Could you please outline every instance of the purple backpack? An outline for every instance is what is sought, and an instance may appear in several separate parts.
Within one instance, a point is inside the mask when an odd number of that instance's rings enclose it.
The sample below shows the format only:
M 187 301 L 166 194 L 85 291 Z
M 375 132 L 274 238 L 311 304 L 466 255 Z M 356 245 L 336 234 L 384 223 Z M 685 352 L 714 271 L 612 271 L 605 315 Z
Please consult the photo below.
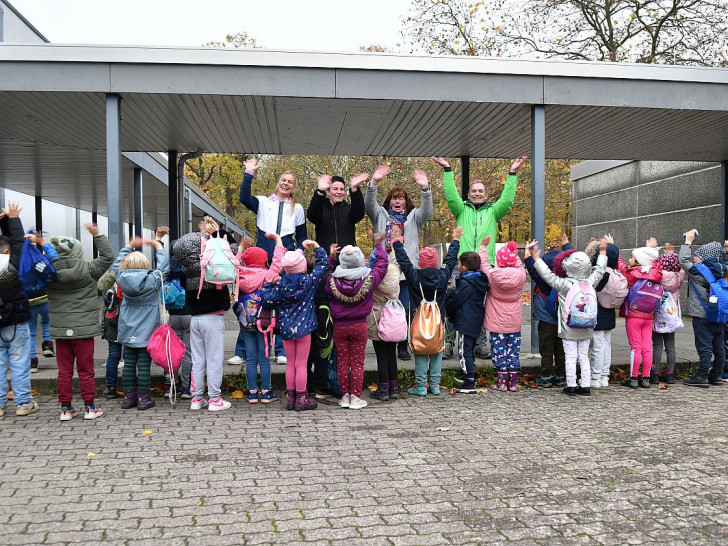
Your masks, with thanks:
M 625 316 L 628 316 L 630 311 L 634 311 L 647 314 L 653 314 L 658 310 L 663 297 L 664 291 L 663 286 L 659 283 L 645 279 L 639 279 L 630 289 L 626 299 L 625 312 Z

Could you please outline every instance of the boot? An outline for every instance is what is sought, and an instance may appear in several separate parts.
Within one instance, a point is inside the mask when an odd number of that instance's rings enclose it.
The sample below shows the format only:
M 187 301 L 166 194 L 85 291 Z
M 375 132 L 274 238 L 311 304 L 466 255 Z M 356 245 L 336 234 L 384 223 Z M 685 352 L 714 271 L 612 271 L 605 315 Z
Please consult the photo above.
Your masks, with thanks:
M 689 379 L 683 381 L 683 384 L 687 386 L 694 387 L 705 388 L 709 388 L 709 384 L 708 379 L 706 375 L 696 374 L 695 376 Z
M 294 410 L 296 398 L 295 392 L 292 390 L 287 390 L 286 395 L 287 393 L 287 397 L 286 410 Z
M 655 371 L 651 371 L 649 380 L 649 384 L 651 385 L 655 385 L 659 384 L 659 373 Z
M 517 383 L 517 376 L 518 372 L 517 372 L 512 371 L 508 373 L 508 390 L 512 392 L 516 392 L 518 390 Z
M 393 380 L 395 381 L 389 381 L 389 398 L 392 399 L 398 399 L 399 397 L 399 389 L 398 380 Z
M 137 410 L 145 410 L 151 408 L 155 406 L 155 402 L 151 396 L 152 395 L 148 392 L 144 393 L 138 393 L 138 401 Z
M 297 411 L 313 410 L 317 408 L 317 401 L 309 399 L 307 392 L 295 392 L 295 405 L 294 410 Z
M 508 384 L 508 372 L 497 372 L 497 384 L 491 385 L 491 389 L 499 391 L 507 391 L 508 389 L 507 382 Z
M 370 391 L 370 398 L 375 399 L 382 401 L 387 401 L 390 399 L 389 390 L 389 382 L 385 383 L 380 383 L 378 387 L 375 391 Z
M 399 342 L 398 347 L 398 356 L 399 360 L 407 361 L 411 360 L 411 356 L 408 350 L 408 345 L 407 341 L 402 341 L 404 342 Z
M 122 409 L 130 409 L 137 406 L 138 402 L 137 391 L 125 391 L 124 396 L 122 402 Z

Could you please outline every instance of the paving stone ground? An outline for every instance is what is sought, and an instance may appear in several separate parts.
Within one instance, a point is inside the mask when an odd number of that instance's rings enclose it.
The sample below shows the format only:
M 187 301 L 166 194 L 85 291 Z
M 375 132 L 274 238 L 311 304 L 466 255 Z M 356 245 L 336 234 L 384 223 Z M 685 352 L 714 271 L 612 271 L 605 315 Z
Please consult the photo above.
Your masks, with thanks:
M 516 544 L 636 544 L 647 542 L 678 544 L 725 544 L 728 539 L 728 432 L 725 427 L 728 388 L 692 389 L 683 386 L 635 391 L 613 385 L 588 397 L 568 398 L 554 389 L 405 399 L 384 403 L 375 402 L 361 412 L 327 404 L 307 413 L 286 412 L 283 404 L 251 406 L 237 399 L 230 410 L 218 413 L 192 412 L 183 404 L 174 408 L 157 398 L 158 406 L 150 411 L 121 410 L 117 402 L 104 402 L 105 417 L 94 421 L 59 422 L 55 398 L 40 396 L 41 412 L 21 419 L 11 411 L 0 422 L 3 455 L 0 459 L 0 543 L 9 544 L 221 545 L 226 544 L 425 544 L 506 542 Z

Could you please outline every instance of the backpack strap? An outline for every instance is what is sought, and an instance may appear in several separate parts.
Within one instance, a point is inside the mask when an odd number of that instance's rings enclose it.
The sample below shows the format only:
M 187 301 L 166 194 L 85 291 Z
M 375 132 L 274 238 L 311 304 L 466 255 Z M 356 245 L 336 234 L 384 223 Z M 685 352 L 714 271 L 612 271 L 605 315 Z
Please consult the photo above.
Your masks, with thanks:
M 419 282 L 419 286 L 421 293 L 422 300 L 429 303 L 436 302 L 437 296 L 437 290 L 434 291 L 434 298 L 432 301 L 432 302 L 426 299 L 424 295 L 423 289 L 421 283 L 422 282 Z
M 707 315 L 708 311 L 708 308 L 706 303 L 705 303 L 700 295 L 699 291 L 697 290 L 697 286 L 693 281 L 693 280 L 689 278 L 689 283 L 693 288 L 693 290 L 699 302 L 703 308 Z M 701 264 L 696 264 L 699 265 L 703 265 Z
M 205 269 L 210 257 L 207 257 L 207 248 L 206 250 L 207 243 L 207 239 L 203 237 L 201 240 L 200 261 L 200 279 L 197 298 L 199 299 L 201 294 L 202 287 L 204 283 L 205 275 Z
M 705 279 L 711 284 L 716 283 L 716 278 L 707 266 L 702 263 L 695 264 L 696 268 Z

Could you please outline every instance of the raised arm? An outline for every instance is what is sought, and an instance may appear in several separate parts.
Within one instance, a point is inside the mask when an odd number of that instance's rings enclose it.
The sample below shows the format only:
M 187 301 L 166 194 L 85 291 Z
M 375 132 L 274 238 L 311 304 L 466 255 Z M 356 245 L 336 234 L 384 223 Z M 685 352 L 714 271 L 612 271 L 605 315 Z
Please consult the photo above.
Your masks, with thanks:
M 377 229 L 377 221 L 380 216 L 383 216 L 386 220 L 387 213 L 386 209 L 377 203 L 377 198 L 378 184 L 390 171 L 390 167 L 384 164 L 378 166 L 374 173 L 373 173 L 371 181 L 366 191 L 366 195 L 364 199 L 365 211 L 374 225 L 374 229 Z
M 388 261 L 388 256 L 382 245 L 384 235 L 380 233 L 374 235 L 374 245 L 375 261 L 372 268 L 371 274 L 373 287 L 379 285 L 384 278 L 387 272 L 389 260 Z
M 442 158 L 432 158 L 436 163 L 444 168 L 443 179 L 443 187 L 448 207 L 450 211 L 457 220 L 464 210 L 464 203 L 456 188 L 454 180 L 454 175 L 450 166 L 449 163 Z
M 460 247 L 460 238 L 463 232 L 463 227 L 457 227 L 453 232 L 453 240 L 443 261 L 442 269 L 446 274 L 449 280 L 453 270 L 458 265 L 458 255 Z
M 393 241 L 393 247 L 395 254 L 396 259 L 403 273 L 407 279 L 411 278 L 414 267 L 408 257 L 401 240 Z
M 259 160 L 252 158 L 245 161 L 244 165 L 246 169 L 241 186 L 239 201 L 248 209 L 257 214 L 259 206 L 259 202 L 258 198 L 252 195 L 252 182 L 255 170 L 259 167 Z
M 493 206 L 494 214 L 497 220 L 500 220 L 509 212 L 513 205 L 517 186 L 517 172 L 527 159 L 528 157 L 524 156 L 513 161 L 506 179 L 504 187 L 500 197 Z
M 114 254 L 110 242 L 106 236 L 99 234 L 96 224 L 87 224 L 86 227 L 89 232 L 93 236 L 93 240 L 98 252 L 98 257 L 90 263 L 90 271 L 92 278 L 99 280 L 114 262 Z
M 365 214 L 365 208 L 364 197 L 362 191 L 358 186 L 352 186 L 350 193 L 351 204 L 350 213 L 350 221 L 354 224 L 356 224 L 364 218 Z
M 432 216 L 433 208 L 432 193 L 429 187 L 429 182 L 426 173 L 420 170 L 414 170 L 414 176 L 415 180 L 421 191 L 420 198 L 420 206 L 414 209 L 412 214 L 419 229 L 423 228 Z

